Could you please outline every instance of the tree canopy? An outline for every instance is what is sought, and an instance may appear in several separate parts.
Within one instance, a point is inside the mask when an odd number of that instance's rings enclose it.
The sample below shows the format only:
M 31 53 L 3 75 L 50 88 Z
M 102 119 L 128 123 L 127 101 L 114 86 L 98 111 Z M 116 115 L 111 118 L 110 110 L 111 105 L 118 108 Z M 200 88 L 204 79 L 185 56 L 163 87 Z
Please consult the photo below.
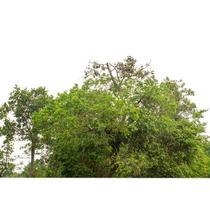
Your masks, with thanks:
M 178 81 L 167 78 L 161 81 L 156 78 L 149 63 L 139 67 L 136 60 L 130 56 L 121 62 L 101 64 L 97 62 L 93 62 L 87 67 L 83 84 L 74 86 L 70 90 L 60 93 L 54 97 L 50 96 L 44 88 L 38 88 L 29 90 L 20 88 L 16 86 L 9 99 L 1 108 L 0 113 L 2 124 L 0 131 L 4 141 L 0 155 L 0 168 L 2 176 L 11 176 L 14 169 L 11 155 L 16 136 L 29 145 L 26 151 L 30 152 L 31 161 L 18 176 L 53 177 L 209 177 L 210 163 L 209 142 L 207 137 L 204 133 L 206 125 L 203 121 L 203 115 L 207 110 L 197 108 L 196 104 L 191 100 L 194 92 L 186 87 L 183 81 Z M 35 159 L 35 150 L 41 151 L 42 155 Z

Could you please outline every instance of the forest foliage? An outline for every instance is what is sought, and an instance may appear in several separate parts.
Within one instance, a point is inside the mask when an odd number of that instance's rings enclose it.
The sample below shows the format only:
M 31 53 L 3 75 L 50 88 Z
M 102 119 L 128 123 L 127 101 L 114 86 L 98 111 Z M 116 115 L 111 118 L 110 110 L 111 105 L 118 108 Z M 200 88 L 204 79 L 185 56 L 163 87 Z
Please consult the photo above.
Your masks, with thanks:
M 0 137 L 3 142 L 0 151 L 0 177 L 6 177 L 210 177 L 210 144 L 207 137 L 204 133 L 206 125 L 203 121 L 203 115 L 207 110 L 197 108 L 196 104 L 191 100 L 195 93 L 186 87 L 183 81 L 178 81 L 167 78 L 161 81 L 157 79 L 149 63 L 138 67 L 136 60 L 130 56 L 121 62 L 101 64 L 93 61 L 86 69 L 84 76 L 84 82 L 80 85 L 75 84 L 71 89 L 54 96 L 49 95 L 46 89 L 42 87 L 30 89 L 15 86 L 8 100 L 0 108 Z M 22 171 L 16 171 L 17 165 L 13 159 L 14 146 L 17 141 L 23 141 L 26 154 L 30 155 L 30 161 Z

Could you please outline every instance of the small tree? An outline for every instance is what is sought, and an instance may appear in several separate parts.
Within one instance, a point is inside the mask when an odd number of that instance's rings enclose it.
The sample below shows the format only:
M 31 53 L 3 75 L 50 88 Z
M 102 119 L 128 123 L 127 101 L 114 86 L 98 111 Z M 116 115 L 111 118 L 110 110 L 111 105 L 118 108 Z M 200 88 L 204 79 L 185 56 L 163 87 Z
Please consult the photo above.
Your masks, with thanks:
M 1 118 L 3 123 L 2 130 L 2 134 L 6 137 L 10 136 L 10 141 L 15 139 L 17 136 L 18 140 L 26 142 L 25 149 L 26 147 L 26 151 L 30 151 L 30 171 L 29 173 L 32 178 L 34 175 L 34 163 L 36 151 L 40 144 L 39 141 L 39 136 L 33 127 L 32 121 L 32 117 L 33 113 L 37 112 L 43 108 L 50 100 L 52 98 L 48 94 L 45 88 L 40 87 L 35 89 L 27 90 L 29 89 L 21 89 L 16 85 L 13 91 L 10 95 L 8 102 L 4 103 L 1 109 Z

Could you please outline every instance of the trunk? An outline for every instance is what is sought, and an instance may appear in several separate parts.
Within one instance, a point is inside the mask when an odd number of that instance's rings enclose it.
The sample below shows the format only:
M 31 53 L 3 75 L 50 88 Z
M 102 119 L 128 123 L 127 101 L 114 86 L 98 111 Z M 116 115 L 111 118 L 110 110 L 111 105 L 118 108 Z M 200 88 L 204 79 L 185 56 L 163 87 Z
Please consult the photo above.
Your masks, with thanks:
M 30 177 L 34 177 L 34 165 L 35 151 L 35 147 L 33 142 L 32 141 L 31 148 L 31 156 L 30 169 L 29 173 Z
M 116 140 L 112 142 L 111 147 L 112 145 L 112 156 L 110 156 L 114 159 L 112 159 L 112 163 L 111 166 L 112 164 L 111 171 L 111 177 L 112 177 L 114 173 L 115 173 L 118 166 L 116 164 L 115 166 L 116 157 L 119 151 L 120 147 L 120 146 L 122 142 L 119 138 L 116 138 Z

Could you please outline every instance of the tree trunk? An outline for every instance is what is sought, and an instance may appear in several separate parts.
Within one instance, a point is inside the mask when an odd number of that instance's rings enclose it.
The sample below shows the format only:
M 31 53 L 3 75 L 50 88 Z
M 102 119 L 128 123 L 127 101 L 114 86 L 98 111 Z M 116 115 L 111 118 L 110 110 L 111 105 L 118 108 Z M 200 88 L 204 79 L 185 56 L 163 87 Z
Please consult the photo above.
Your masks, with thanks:
M 35 147 L 33 142 L 32 141 L 31 148 L 31 158 L 30 169 L 29 173 L 30 177 L 34 177 L 34 166 L 35 152 Z

